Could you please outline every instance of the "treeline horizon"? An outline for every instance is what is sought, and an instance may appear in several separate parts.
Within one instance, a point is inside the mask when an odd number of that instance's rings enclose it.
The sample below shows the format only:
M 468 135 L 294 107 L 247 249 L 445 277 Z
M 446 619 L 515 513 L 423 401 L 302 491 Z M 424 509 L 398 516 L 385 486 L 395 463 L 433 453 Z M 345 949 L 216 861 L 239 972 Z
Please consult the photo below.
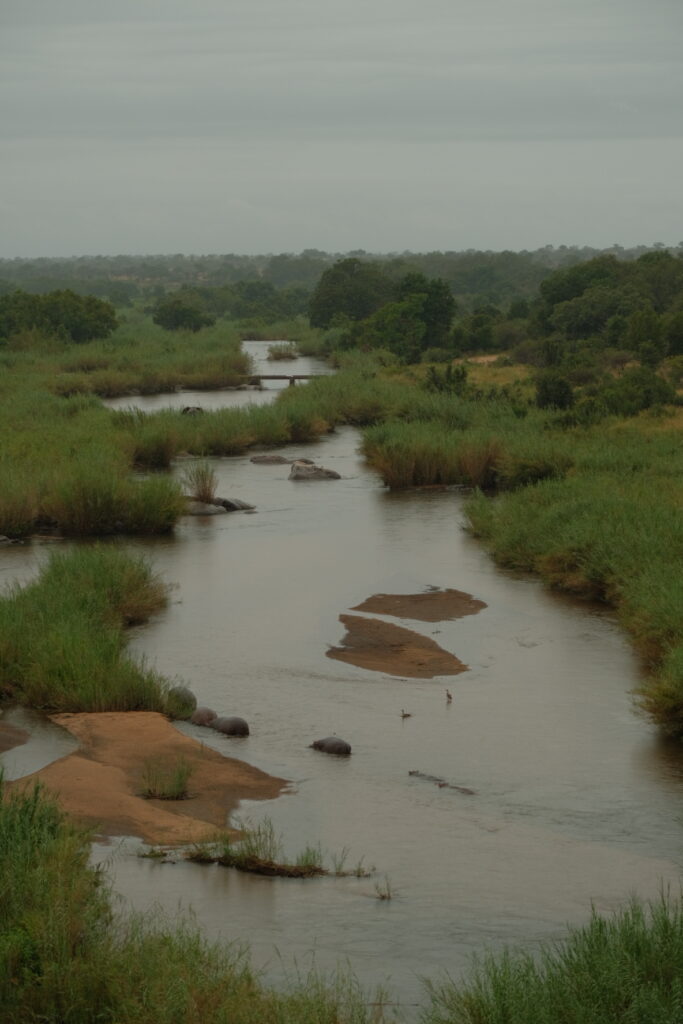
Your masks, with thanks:
M 298 253 L 243 255 L 233 253 L 201 255 L 167 254 L 145 255 L 98 255 L 0 258 L 0 296 L 18 289 L 37 294 L 66 289 L 106 299 L 118 307 L 155 299 L 180 288 L 228 286 L 243 282 L 258 282 L 291 292 L 294 306 L 314 290 L 324 271 L 340 260 L 350 258 L 381 264 L 395 277 L 414 272 L 446 281 L 461 305 L 472 306 L 484 300 L 501 303 L 536 295 L 542 281 L 555 270 L 567 268 L 598 256 L 611 255 L 622 261 L 632 261 L 649 252 L 666 252 L 683 256 L 683 244 L 672 246 L 656 243 L 625 248 L 616 244 L 605 248 L 549 245 L 533 250 L 456 250 L 421 252 L 370 252 L 360 249 L 340 253 L 307 248 Z

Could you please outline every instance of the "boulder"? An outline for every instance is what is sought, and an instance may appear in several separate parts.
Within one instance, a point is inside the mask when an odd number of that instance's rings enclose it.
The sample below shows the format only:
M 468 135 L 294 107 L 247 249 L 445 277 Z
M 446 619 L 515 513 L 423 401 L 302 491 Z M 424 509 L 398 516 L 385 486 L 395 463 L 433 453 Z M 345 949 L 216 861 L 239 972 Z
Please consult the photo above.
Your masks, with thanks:
M 300 460 L 296 460 L 292 465 L 289 476 L 289 480 L 311 480 L 334 479 L 341 479 L 340 474 L 335 471 L 331 470 Z
M 195 415 L 202 414 L 204 410 L 200 407 L 191 407 L 187 406 L 182 408 L 181 414 L 186 415 Z
M 214 500 L 214 504 L 219 505 L 227 511 L 248 510 L 253 510 L 254 506 L 238 499 L 231 499 L 216 497 Z
M 210 504 L 198 501 L 193 498 L 187 497 L 186 502 L 185 514 L 189 515 L 198 516 L 209 516 L 223 514 L 228 511 L 224 506 L 215 504 Z
M 217 717 L 217 713 L 208 707 L 202 706 L 196 708 L 190 717 L 190 721 L 194 724 L 202 726 L 209 726 Z
M 338 737 L 334 736 L 330 736 L 313 742 L 310 747 L 319 751 L 338 756 L 349 756 L 351 753 L 351 747 L 349 743 Z
M 228 717 L 220 716 L 212 720 L 209 724 L 210 727 L 225 735 L 232 736 L 248 736 L 250 732 L 248 724 L 244 719 L 236 716 Z
M 270 465 L 291 464 L 293 460 L 280 455 L 267 455 L 255 455 L 250 458 L 250 462 L 257 464 Z

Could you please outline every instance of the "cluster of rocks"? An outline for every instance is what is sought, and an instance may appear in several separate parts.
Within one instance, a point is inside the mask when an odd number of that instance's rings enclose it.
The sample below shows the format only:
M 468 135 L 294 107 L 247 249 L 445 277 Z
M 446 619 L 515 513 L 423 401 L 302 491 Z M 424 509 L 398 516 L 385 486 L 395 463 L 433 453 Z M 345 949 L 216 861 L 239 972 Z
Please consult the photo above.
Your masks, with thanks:
M 202 502 L 191 496 L 186 496 L 186 514 L 201 516 L 221 514 L 231 511 L 242 511 L 249 512 L 254 511 L 254 506 L 238 499 L 229 499 L 216 497 L 209 502 Z
M 203 706 L 195 708 L 189 720 L 196 725 L 211 728 L 227 736 L 248 736 L 250 732 L 249 725 L 243 718 L 236 716 L 218 716 L 213 709 Z M 310 744 L 311 748 L 330 754 L 341 756 L 350 756 L 352 747 L 345 741 L 337 737 L 333 736 L 317 740 Z
M 291 465 L 289 480 L 299 481 L 306 480 L 340 479 L 340 473 L 315 464 L 309 459 L 302 458 L 292 459 L 278 455 L 255 455 L 250 458 L 251 463 L 266 465 Z M 254 506 L 237 499 L 215 498 L 209 502 L 202 502 L 191 496 L 186 496 L 186 514 L 200 516 L 221 514 L 230 511 L 237 511 L 254 512 Z M 189 407 L 182 412 L 189 414 L 195 411 Z
M 279 455 L 267 455 L 255 455 L 250 458 L 251 463 L 266 465 L 291 465 L 289 479 L 298 480 L 341 479 L 340 474 L 335 471 L 316 465 L 312 460 L 305 458 L 289 458 Z

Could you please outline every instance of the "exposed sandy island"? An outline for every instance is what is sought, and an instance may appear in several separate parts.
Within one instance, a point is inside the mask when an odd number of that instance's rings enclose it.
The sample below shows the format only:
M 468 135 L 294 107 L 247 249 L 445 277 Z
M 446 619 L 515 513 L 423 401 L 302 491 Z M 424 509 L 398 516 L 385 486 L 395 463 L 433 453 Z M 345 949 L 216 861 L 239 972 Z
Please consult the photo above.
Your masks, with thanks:
M 410 595 L 390 594 L 375 594 L 351 610 L 361 611 L 431 622 L 457 619 L 469 615 L 475 614 L 487 607 L 485 603 L 464 592 L 453 589 L 435 590 Z
M 0 754 L 26 742 L 29 738 L 29 733 L 24 730 L 5 722 L 0 721 Z
M 149 843 L 168 844 L 202 841 L 226 826 L 228 815 L 242 799 L 270 799 L 278 796 L 287 783 L 238 760 L 225 756 L 178 732 L 166 718 L 155 712 L 109 712 L 93 714 L 60 714 L 52 716 L 52 720 L 70 731 L 80 741 L 81 749 L 10 785 L 16 787 L 31 785 L 38 778 L 53 795 L 67 813 L 104 835 L 136 835 Z M 179 801 L 149 800 L 139 796 L 145 760 L 180 758 L 192 763 L 193 771 L 188 783 L 189 799 Z
M 347 630 L 340 647 L 333 647 L 326 652 L 328 657 L 361 667 L 401 677 L 422 678 L 432 678 L 438 675 L 455 675 L 467 670 L 468 666 L 430 639 L 410 630 L 373 618 L 341 614 L 340 620 Z

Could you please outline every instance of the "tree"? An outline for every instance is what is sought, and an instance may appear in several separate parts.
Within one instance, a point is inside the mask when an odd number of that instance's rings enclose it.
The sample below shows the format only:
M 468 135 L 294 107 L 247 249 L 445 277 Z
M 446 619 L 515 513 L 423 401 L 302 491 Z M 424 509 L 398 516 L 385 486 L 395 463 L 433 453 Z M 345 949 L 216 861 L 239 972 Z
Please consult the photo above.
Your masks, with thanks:
M 158 302 L 153 313 L 153 321 L 164 329 L 169 331 L 184 330 L 196 332 L 215 323 L 215 319 L 202 311 L 197 305 L 193 305 L 181 296 L 171 296 Z
M 423 315 L 424 296 L 420 294 L 410 296 L 403 301 L 387 303 L 367 319 L 359 328 L 357 342 L 368 347 L 386 349 L 392 352 L 406 363 L 419 361 L 426 331 Z
M 19 290 L 0 298 L 0 337 L 8 338 L 25 331 L 37 330 L 47 335 L 78 343 L 109 336 L 118 326 L 114 308 L 111 304 L 89 295 L 81 296 L 68 289 L 40 295 L 30 294 Z
M 542 409 L 568 409 L 573 405 L 574 397 L 570 383 L 567 379 L 554 372 L 547 372 L 539 376 L 536 383 L 536 406 Z
M 309 305 L 309 315 L 311 326 L 315 327 L 328 328 L 336 314 L 344 314 L 354 321 L 360 321 L 371 315 L 393 297 L 393 288 L 391 280 L 378 265 L 355 258 L 339 260 L 323 273 L 311 297 Z
M 413 272 L 405 275 L 399 282 L 397 290 L 398 299 L 403 300 L 415 295 L 421 295 L 424 299 L 421 309 L 420 316 L 425 326 L 424 344 L 429 347 L 438 347 L 446 343 L 457 306 L 448 283 L 440 278 L 428 279 L 423 273 Z

